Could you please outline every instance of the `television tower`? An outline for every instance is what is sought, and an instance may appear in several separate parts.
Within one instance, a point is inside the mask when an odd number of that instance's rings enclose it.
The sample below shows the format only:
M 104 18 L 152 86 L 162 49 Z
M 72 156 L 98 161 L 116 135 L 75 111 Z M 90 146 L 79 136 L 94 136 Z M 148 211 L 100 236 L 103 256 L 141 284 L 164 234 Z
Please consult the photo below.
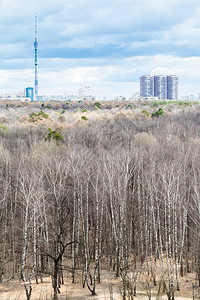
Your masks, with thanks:
M 38 92 L 38 49 L 37 34 L 37 16 L 35 13 L 35 40 L 34 44 L 35 56 L 35 100 L 37 100 Z

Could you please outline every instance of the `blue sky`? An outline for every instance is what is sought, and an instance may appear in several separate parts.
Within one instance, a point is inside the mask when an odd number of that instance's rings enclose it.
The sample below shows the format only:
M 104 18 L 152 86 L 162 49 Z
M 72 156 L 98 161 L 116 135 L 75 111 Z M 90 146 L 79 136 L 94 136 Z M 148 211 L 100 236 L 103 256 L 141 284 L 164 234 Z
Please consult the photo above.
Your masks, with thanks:
M 39 94 L 62 94 L 65 90 L 76 94 L 78 89 L 85 86 L 90 86 L 94 94 L 100 97 L 107 96 L 123 95 L 130 96 L 139 90 L 139 76 L 145 74 L 178 74 L 180 81 L 180 94 L 194 94 L 200 92 L 200 56 L 200 2 L 195 0 L 188 1 L 184 0 L 100 0 L 51 0 L 41 3 L 41 0 L 0 0 L 0 93 L 7 92 L 12 92 L 34 85 L 34 51 L 33 47 L 34 37 L 34 15 L 36 11 L 38 16 L 39 68 Z

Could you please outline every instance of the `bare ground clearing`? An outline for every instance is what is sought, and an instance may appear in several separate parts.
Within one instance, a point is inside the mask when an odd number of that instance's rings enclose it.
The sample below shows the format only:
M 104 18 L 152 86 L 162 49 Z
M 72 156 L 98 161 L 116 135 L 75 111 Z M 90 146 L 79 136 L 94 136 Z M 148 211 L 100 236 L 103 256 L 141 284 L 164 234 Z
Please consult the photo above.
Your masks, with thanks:
M 102 283 L 97 285 L 97 296 L 92 296 L 87 288 L 82 288 L 80 278 L 77 277 L 77 280 L 75 284 L 72 285 L 70 275 L 65 278 L 65 284 L 60 287 L 61 294 L 59 294 L 59 300 L 84 300 L 88 299 L 99 300 L 118 300 L 122 299 L 120 292 L 121 283 L 120 279 L 115 278 L 114 273 L 106 270 L 102 272 Z M 0 300 L 26 300 L 26 297 L 24 289 L 23 282 L 20 280 L 14 279 L 16 280 L 9 280 L 0 285 Z M 31 300 L 48 300 L 52 299 L 53 292 L 51 284 L 51 277 L 44 277 L 44 283 L 36 284 L 34 280 Z M 183 278 L 181 285 L 181 292 L 176 292 L 175 300 L 193 300 L 192 295 L 191 280 L 192 274 L 187 274 L 187 278 Z M 137 297 L 134 297 L 135 300 L 147 300 L 148 298 L 144 289 L 139 285 L 137 293 Z M 152 290 L 152 300 L 156 300 L 157 291 L 156 288 Z M 167 299 L 166 295 L 164 295 L 159 299 Z

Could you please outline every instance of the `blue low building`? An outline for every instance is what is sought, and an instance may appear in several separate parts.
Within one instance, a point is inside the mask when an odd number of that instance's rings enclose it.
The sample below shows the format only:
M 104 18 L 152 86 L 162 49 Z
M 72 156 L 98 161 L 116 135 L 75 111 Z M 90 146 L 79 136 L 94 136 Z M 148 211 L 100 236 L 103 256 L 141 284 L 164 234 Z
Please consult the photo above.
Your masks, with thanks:
M 30 98 L 32 102 L 33 100 L 34 102 L 34 89 L 31 87 L 27 87 L 26 90 L 25 94 L 27 98 Z

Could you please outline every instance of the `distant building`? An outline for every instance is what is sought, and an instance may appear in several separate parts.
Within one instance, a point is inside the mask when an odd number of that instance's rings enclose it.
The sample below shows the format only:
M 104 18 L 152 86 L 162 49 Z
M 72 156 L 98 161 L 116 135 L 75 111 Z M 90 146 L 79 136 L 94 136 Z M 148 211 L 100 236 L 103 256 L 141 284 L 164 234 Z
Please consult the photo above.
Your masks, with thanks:
M 153 101 L 158 100 L 158 97 L 154 97 L 150 96 L 152 97 L 142 97 L 144 98 L 141 100 L 147 101 L 145 100 L 149 101 Z
M 95 101 L 97 100 L 96 96 L 92 95 L 91 90 L 89 86 L 85 86 L 84 88 L 80 88 L 79 91 L 79 98 L 84 101 L 86 100 Z
M 25 96 L 25 90 L 24 89 L 16 92 L 16 97 L 20 98 L 24 98 Z
M 147 75 L 145 75 L 140 77 L 140 96 L 144 98 L 148 98 L 155 97 L 159 99 L 167 99 L 171 100 L 179 98 L 178 97 L 178 77 L 175 75 L 167 76 L 161 75 L 153 76 Z
M 38 102 L 49 101 L 49 97 L 45 95 L 39 95 L 38 97 L 37 95 L 37 100 Z
M 170 75 L 172 76 L 167 76 L 167 99 L 172 100 L 178 99 L 178 77 L 175 75 Z
M 119 96 L 114 97 L 114 99 L 112 100 L 119 101 L 125 101 L 129 100 L 128 97 L 122 96 L 121 95 Z
M 166 76 L 160 75 L 156 76 L 154 76 L 154 96 L 157 97 L 159 98 L 157 99 L 167 99 L 167 80 Z
M 89 86 L 85 86 L 84 88 L 80 88 L 79 91 L 79 97 L 83 100 L 88 99 L 91 94 L 91 90 Z
M 26 98 L 30 98 L 32 102 L 33 100 L 34 102 L 34 89 L 31 87 L 27 87 L 25 90 L 25 94 Z
M 145 75 L 140 77 L 140 96 L 143 97 L 149 97 L 154 96 L 154 80 L 152 76 L 148 75 Z

